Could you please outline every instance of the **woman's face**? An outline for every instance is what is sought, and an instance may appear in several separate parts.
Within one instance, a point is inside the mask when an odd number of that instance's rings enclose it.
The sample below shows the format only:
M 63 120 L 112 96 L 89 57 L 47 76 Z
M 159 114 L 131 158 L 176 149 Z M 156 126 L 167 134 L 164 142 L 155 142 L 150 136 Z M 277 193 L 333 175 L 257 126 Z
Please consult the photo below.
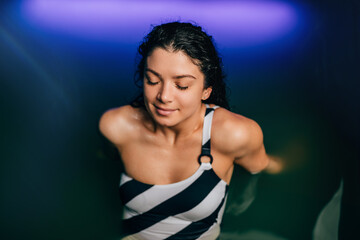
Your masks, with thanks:
M 202 101 L 208 98 L 211 92 L 211 88 L 204 89 L 204 75 L 198 66 L 194 64 L 190 57 L 182 51 L 169 51 L 162 48 L 156 48 L 147 59 L 144 71 L 144 94 L 145 106 L 152 117 L 158 124 L 169 127 L 175 126 L 192 117 L 200 109 Z

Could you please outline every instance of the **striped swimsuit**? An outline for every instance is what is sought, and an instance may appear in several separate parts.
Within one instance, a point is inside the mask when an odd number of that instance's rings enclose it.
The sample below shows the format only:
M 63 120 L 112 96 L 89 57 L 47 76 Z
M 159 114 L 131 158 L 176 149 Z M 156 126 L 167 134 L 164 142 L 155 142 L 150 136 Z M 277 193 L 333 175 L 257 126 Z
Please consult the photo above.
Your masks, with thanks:
M 119 188 L 121 201 L 124 205 L 123 226 L 126 240 L 135 239 L 160 240 L 165 239 L 203 239 L 214 240 L 219 236 L 220 230 L 220 226 L 227 196 L 228 186 L 226 182 L 218 177 L 212 168 L 212 157 L 210 153 L 210 138 L 212 119 L 216 107 L 211 108 L 207 105 L 203 126 L 202 147 L 202 152 L 198 159 L 200 166 L 196 172 L 188 178 L 179 182 L 163 185 L 152 185 L 142 183 L 122 173 Z M 205 163 L 201 162 L 201 156 L 208 156 L 211 162 Z

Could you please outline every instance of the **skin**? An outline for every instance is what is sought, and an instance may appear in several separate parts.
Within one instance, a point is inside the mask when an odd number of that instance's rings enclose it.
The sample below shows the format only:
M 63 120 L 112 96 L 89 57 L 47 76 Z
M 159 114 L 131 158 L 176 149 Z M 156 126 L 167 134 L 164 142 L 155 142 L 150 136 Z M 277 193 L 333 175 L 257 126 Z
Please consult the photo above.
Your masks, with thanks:
M 146 109 L 124 106 L 109 110 L 103 114 L 100 120 L 99 127 L 103 135 L 118 148 L 127 175 L 143 183 L 163 185 L 178 182 L 191 176 L 200 167 L 197 159 L 201 152 L 202 125 L 206 107 L 202 102 L 210 96 L 212 88 L 204 88 L 204 75 L 194 61 L 183 52 L 170 49 L 156 48 L 147 59 L 144 81 L 144 96 Z M 232 175 L 234 164 L 239 164 L 247 170 L 254 173 L 263 170 L 268 164 L 269 160 L 264 148 L 262 131 L 258 124 L 252 120 L 219 107 L 214 113 L 211 137 L 211 153 L 214 159 L 212 165 L 215 172 L 220 178 L 229 183 Z M 209 161 L 204 157 L 203 162 Z

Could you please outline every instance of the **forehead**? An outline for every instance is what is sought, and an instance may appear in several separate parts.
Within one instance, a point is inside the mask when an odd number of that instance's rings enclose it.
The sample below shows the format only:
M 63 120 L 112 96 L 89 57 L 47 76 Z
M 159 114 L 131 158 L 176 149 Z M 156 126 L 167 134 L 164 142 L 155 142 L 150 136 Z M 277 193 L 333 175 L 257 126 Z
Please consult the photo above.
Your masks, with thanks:
M 202 74 L 202 73 L 199 67 L 196 63 L 196 60 L 190 57 L 183 51 L 177 51 L 169 50 L 162 48 L 155 48 L 152 52 L 147 58 L 146 67 L 150 68 L 156 71 L 160 71 L 166 73 L 171 73 L 169 72 L 180 74 L 192 73 L 195 74 Z

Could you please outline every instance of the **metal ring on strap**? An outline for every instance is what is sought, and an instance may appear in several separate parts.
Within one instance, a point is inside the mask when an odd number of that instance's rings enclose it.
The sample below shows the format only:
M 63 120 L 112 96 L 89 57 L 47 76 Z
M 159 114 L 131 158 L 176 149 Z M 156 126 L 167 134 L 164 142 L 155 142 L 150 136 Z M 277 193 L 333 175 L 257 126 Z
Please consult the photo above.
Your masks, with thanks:
M 213 158 L 211 154 L 209 153 L 201 153 L 198 158 L 199 165 L 200 164 L 202 164 L 201 159 L 201 157 L 206 156 L 210 158 L 210 164 L 212 164 L 213 160 Z

